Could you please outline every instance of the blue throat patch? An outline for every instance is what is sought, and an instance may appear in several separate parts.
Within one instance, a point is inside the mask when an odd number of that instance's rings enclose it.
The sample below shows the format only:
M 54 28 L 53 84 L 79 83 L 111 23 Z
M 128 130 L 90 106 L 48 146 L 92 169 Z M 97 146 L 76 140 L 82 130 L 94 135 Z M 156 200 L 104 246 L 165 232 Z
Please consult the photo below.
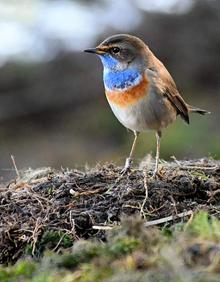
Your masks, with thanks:
M 125 90 L 128 88 L 135 86 L 141 81 L 142 77 L 142 76 L 137 70 L 131 69 L 125 69 L 127 70 L 119 71 L 110 71 L 106 73 L 104 73 L 104 81 L 105 87 L 106 87 L 111 90 Z
M 126 90 L 126 89 L 137 85 L 142 79 L 142 74 L 138 70 L 134 68 L 130 68 L 122 70 L 120 70 L 120 62 L 115 59 L 109 55 L 105 54 L 100 56 L 102 62 L 104 67 L 104 74 L 103 78 L 105 87 L 111 90 Z
M 104 68 L 111 69 L 115 69 L 117 66 L 119 62 L 114 58 L 110 55 L 106 53 L 107 54 L 99 55 L 99 56 L 101 60 L 104 67 Z

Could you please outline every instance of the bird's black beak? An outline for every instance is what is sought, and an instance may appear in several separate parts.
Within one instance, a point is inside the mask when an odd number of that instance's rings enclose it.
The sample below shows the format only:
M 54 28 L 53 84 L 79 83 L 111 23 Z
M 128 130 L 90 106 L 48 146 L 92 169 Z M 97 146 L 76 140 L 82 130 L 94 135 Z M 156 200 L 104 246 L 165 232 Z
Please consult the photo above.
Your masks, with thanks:
M 94 47 L 96 48 L 90 48 L 83 51 L 85 52 L 92 53 L 100 55 L 105 53 L 106 52 L 98 47 Z

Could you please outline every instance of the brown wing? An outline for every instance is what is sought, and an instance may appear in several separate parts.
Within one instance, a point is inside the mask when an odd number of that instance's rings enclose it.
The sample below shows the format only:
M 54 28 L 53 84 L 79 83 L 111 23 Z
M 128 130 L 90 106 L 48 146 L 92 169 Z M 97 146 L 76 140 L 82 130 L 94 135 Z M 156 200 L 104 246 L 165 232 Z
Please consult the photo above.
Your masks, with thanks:
M 176 94 L 177 88 L 175 92 L 171 89 L 167 89 L 164 93 L 164 94 L 168 99 L 176 110 L 177 112 L 185 122 L 189 124 L 189 119 L 188 110 L 187 106 L 185 102 L 178 92 Z
M 160 91 L 160 93 L 164 95 L 169 100 L 171 104 L 175 109 L 177 113 L 178 114 L 179 114 L 184 121 L 189 124 L 189 121 L 188 108 L 186 103 L 180 95 L 178 91 L 175 83 L 171 76 L 165 67 L 152 53 L 153 57 L 152 61 L 150 63 L 151 65 L 149 69 L 155 72 L 154 79 L 156 88 Z

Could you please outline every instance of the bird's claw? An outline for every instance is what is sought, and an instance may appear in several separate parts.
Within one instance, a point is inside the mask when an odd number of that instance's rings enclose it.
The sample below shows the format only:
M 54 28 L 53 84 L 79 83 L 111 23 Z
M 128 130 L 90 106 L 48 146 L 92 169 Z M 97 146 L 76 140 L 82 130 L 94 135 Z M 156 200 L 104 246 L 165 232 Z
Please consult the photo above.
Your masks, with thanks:
M 153 172 L 152 178 L 153 176 L 154 180 L 158 175 L 158 170 L 156 168 Z
M 132 162 L 133 162 L 131 158 L 127 158 L 123 169 L 122 169 L 120 173 L 123 174 L 124 174 L 130 171 L 131 169 Z

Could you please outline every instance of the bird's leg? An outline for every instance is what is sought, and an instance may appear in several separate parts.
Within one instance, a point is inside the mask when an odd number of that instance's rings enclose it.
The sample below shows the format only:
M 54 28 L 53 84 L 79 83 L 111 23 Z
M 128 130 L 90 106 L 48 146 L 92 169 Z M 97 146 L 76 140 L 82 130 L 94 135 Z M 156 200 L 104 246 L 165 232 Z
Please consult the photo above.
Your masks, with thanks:
M 158 172 L 159 157 L 160 153 L 160 140 L 162 135 L 161 131 L 157 131 L 156 134 L 156 139 L 157 143 L 156 148 L 156 159 L 155 168 L 153 173 L 153 177 L 157 177 L 156 176 Z
M 134 133 L 134 137 L 135 135 L 134 139 L 131 149 L 130 153 L 128 158 L 126 158 L 125 164 L 123 169 L 122 169 L 121 173 L 126 173 L 131 167 L 132 161 L 134 160 L 132 160 L 136 145 L 138 136 L 139 133 L 137 131 L 133 131 Z

